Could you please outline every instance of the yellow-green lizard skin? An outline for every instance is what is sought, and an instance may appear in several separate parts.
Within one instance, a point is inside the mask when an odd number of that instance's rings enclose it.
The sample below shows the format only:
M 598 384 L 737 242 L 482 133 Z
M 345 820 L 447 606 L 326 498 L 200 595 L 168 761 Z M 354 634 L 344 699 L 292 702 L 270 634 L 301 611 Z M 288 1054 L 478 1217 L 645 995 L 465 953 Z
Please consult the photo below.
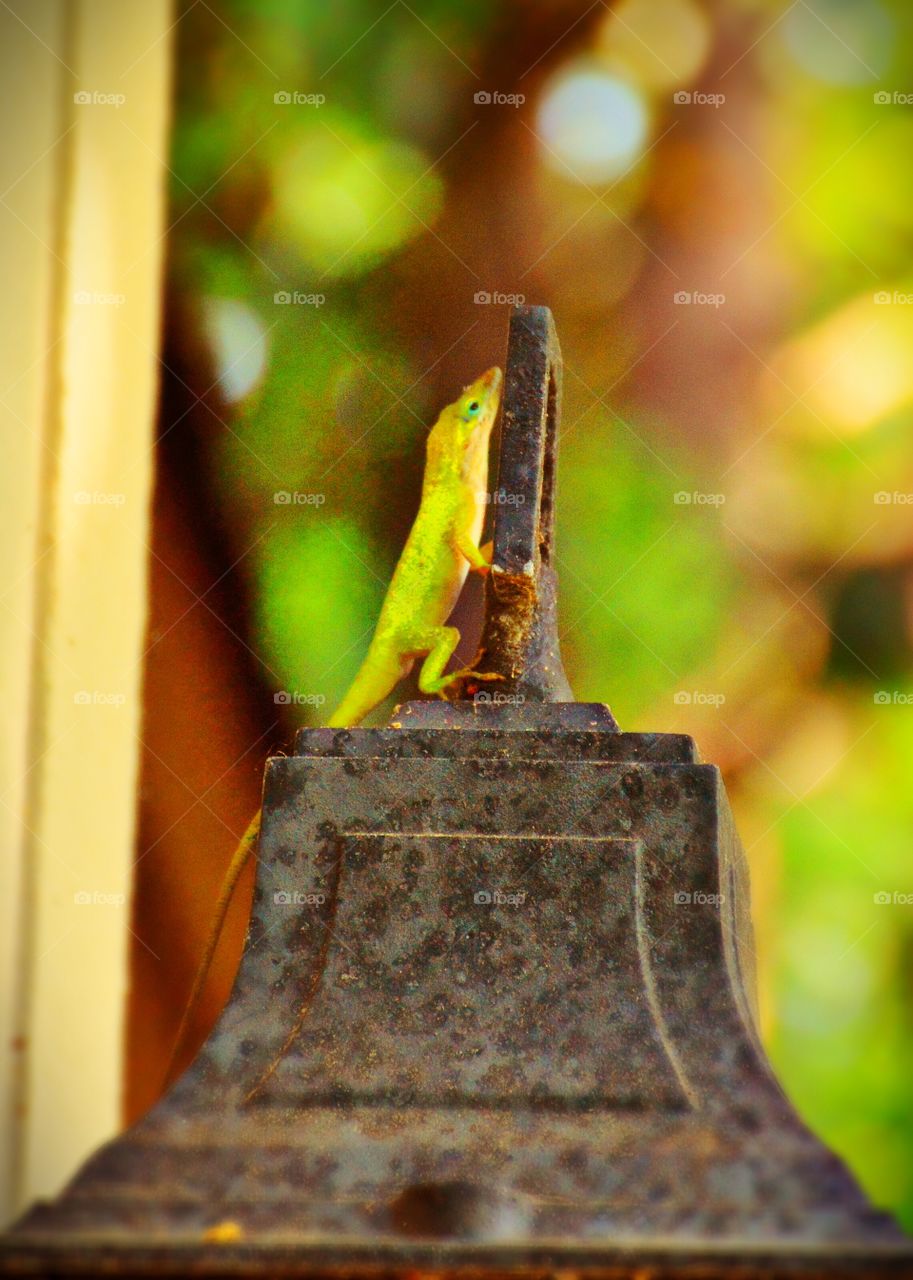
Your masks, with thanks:
M 411 670 L 417 658 L 424 657 L 418 681 L 421 692 L 438 695 L 470 672 L 443 674 L 460 638 L 456 628 L 445 626 L 470 568 L 486 573 L 490 567 L 478 544 L 485 513 L 489 440 L 500 400 L 501 372 L 494 367 L 466 389 L 461 397 L 443 410 L 429 436 L 420 507 L 389 586 L 366 658 L 345 697 L 327 722 L 330 727 L 348 727 L 359 723 Z

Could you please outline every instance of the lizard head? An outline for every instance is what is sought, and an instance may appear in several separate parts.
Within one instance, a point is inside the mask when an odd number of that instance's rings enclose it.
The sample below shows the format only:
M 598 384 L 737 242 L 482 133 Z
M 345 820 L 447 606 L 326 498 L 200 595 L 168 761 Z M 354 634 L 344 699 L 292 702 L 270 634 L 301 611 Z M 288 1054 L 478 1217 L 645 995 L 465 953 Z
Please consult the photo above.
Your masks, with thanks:
M 460 397 L 443 410 L 429 437 L 428 452 L 433 473 L 454 475 L 476 487 L 484 488 L 487 474 L 487 461 L 490 435 L 496 418 L 500 402 L 502 376 L 500 368 L 493 367 L 464 389 Z
M 457 420 L 465 425 L 464 438 L 480 430 L 490 432 L 494 422 L 500 401 L 502 378 L 501 370 L 497 367 L 491 367 L 473 383 L 464 389 L 463 394 L 454 406 Z
M 465 479 L 475 480 L 481 470 L 486 470 L 490 435 L 496 419 L 501 397 L 502 375 L 499 367 L 492 367 L 464 389 L 463 394 L 451 407 L 450 424 L 455 458 Z
M 468 387 L 456 403 L 455 426 L 457 458 L 461 479 L 474 490 L 484 490 L 487 484 L 489 441 L 500 403 L 502 376 L 499 367 L 492 367 Z

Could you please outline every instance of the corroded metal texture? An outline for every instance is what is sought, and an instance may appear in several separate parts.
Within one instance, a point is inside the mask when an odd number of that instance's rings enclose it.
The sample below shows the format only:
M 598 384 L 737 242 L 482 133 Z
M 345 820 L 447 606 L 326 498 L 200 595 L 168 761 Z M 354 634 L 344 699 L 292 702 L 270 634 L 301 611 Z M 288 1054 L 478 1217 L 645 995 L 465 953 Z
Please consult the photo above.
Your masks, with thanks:
M 59 1200 L 35 1207 L 6 1238 L 0 1270 L 39 1275 L 472 1276 L 714 1277 L 912 1275 L 913 1253 L 892 1222 L 869 1206 L 847 1170 L 798 1120 L 771 1072 L 757 1034 L 747 870 L 719 774 L 683 735 L 621 733 L 606 706 L 567 702 L 554 628 L 549 465 L 558 400 L 544 401 L 557 352 L 548 314 L 526 308 L 514 318 L 506 385 L 535 375 L 540 416 L 506 418 L 501 467 L 531 500 L 498 509 L 495 558 L 503 573 L 523 576 L 531 554 L 529 624 L 507 637 L 510 610 L 494 590 L 487 599 L 489 656 L 517 659 L 505 700 L 407 703 L 384 730 L 303 730 L 294 755 L 267 763 L 258 873 L 247 945 L 229 1005 L 193 1065 L 143 1121 L 91 1158 Z M 543 340 L 527 349 L 518 322 Z
M 888 1220 L 868 1207 L 845 1168 L 799 1123 L 770 1072 L 754 1026 L 745 864 L 716 767 L 699 763 L 689 738 L 573 726 L 535 726 L 528 708 L 461 708 L 472 729 L 442 729 L 416 704 L 400 713 L 398 730 L 304 730 L 294 757 L 271 760 L 267 772 L 261 857 L 248 944 L 231 1001 L 195 1064 L 143 1122 L 95 1155 L 60 1202 L 33 1212 L 17 1229 L 18 1263 L 92 1273 L 106 1257 L 129 1269 L 143 1256 L 156 1271 L 304 1275 L 320 1270 L 575 1269 L 611 1276 L 653 1258 L 662 1274 L 692 1274 L 696 1264 L 770 1267 L 764 1274 L 906 1274 L 910 1256 Z M 236 1242 L 204 1243 L 206 1232 L 228 1221 L 241 1233 Z M 574 707 L 572 715 L 599 725 L 605 709 Z
M 551 314 L 547 307 L 515 307 L 510 322 L 497 479 L 493 491 L 496 513 L 492 571 L 487 580 L 485 622 L 482 640 L 487 667 L 503 674 L 505 680 L 487 695 L 517 696 L 542 701 L 571 700 L 573 696 L 562 665 L 556 624 L 557 581 L 553 565 L 553 549 L 558 436 L 561 416 L 562 366 L 560 349 Z

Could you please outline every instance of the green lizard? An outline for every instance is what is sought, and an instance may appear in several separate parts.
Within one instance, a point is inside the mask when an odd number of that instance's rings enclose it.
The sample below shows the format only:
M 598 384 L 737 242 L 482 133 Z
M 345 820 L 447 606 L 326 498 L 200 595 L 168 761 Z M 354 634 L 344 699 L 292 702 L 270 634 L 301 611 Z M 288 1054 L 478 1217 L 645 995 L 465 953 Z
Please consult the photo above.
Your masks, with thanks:
M 367 654 L 347 693 L 327 722 L 330 727 L 354 727 L 389 694 L 419 658 L 423 658 L 418 680 L 420 691 L 441 696 L 467 678 L 489 680 L 502 678 L 496 673 L 481 673 L 468 668 L 444 673 L 460 638 L 457 628 L 446 624 L 470 568 L 484 575 L 490 571 L 490 561 L 478 544 L 485 516 L 489 442 L 500 401 L 502 374 L 497 367 L 488 370 L 442 411 L 428 438 L 425 469 L 419 510 L 393 574 Z M 206 980 L 234 890 L 259 838 L 261 812 L 257 812 L 240 840 L 224 877 L 207 941 L 178 1031 L 166 1075 L 167 1084 Z

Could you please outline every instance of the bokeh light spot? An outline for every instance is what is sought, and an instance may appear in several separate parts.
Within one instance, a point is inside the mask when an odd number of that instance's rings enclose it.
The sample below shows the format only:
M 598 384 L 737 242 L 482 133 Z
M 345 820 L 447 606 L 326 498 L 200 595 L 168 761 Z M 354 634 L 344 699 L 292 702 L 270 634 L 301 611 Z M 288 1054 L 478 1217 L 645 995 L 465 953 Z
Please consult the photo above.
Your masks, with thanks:
M 267 354 L 267 336 L 265 326 L 257 313 L 243 302 L 224 298 L 208 298 L 203 301 L 203 329 L 211 350 L 219 389 L 227 402 L 234 403 L 244 398 L 260 382 L 266 366 Z
M 706 59 L 711 43 L 711 30 L 707 15 L 691 0 L 622 0 L 606 17 L 600 32 L 599 51 L 611 65 L 618 65 L 639 83 L 653 89 L 668 88 L 692 79 L 699 73 Z
M 811 330 L 791 342 L 775 360 L 775 368 L 782 368 L 787 386 L 807 389 L 801 400 L 811 415 L 791 414 L 790 423 L 794 428 L 801 423 L 812 435 L 835 429 L 849 436 L 867 430 L 913 398 L 913 368 L 908 357 L 913 337 L 913 315 L 908 305 L 894 305 L 895 297 L 905 300 L 913 294 L 889 291 L 864 296 L 837 310 Z
M 537 111 L 537 129 L 543 144 L 543 158 L 548 165 L 568 180 L 584 183 L 607 182 L 621 174 L 642 153 L 648 130 L 647 111 L 642 97 L 635 88 L 617 76 L 590 65 L 561 73 L 544 92 Z
M 793 59 L 806 73 L 824 82 L 843 85 L 873 82 L 882 73 L 888 62 L 893 34 L 893 20 L 877 0 L 867 0 L 863 3 L 848 3 L 844 0 L 816 0 L 813 7 L 805 3 L 794 4 L 788 11 L 782 24 L 782 39 Z
M 331 127 L 317 129 L 283 158 L 274 176 L 274 228 L 284 240 L 290 241 L 310 264 L 330 276 L 352 276 L 370 269 L 382 258 L 420 234 L 436 217 L 441 205 L 441 183 L 423 154 L 411 146 L 385 139 L 368 139 L 335 120 Z

